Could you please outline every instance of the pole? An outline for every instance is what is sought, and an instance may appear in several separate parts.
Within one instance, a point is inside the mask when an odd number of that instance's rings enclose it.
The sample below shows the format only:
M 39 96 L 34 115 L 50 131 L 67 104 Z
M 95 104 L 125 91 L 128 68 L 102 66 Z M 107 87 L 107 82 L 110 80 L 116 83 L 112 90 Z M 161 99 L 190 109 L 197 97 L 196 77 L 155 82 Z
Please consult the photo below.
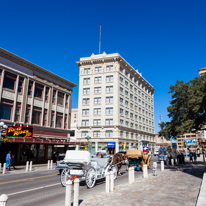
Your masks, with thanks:
M 80 181 L 77 177 L 74 181 L 74 197 L 73 206 L 78 206 L 79 204 L 79 185 Z
M 65 202 L 65 206 L 71 206 L 72 198 L 72 180 L 68 180 L 66 183 L 66 189 Z

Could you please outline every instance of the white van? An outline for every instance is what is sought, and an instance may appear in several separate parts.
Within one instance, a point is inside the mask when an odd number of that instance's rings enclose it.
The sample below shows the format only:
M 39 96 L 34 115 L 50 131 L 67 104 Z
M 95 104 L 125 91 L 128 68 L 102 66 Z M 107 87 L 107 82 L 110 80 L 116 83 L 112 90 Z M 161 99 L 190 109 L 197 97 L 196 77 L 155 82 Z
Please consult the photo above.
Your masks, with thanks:
M 155 150 L 154 155 L 155 156 L 157 156 L 159 154 L 159 150 Z

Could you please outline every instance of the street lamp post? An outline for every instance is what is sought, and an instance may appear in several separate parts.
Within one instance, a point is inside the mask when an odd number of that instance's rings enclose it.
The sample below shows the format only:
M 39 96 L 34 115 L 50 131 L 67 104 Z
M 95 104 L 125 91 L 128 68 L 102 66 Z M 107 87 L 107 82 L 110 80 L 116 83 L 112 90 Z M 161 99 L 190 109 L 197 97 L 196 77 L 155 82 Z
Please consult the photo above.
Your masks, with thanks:
M 89 151 L 89 141 L 91 138 L 91 137 L 88 133 L 85 138 L 86 140 L 87 138 L 87 151 Z M 91 152 L 91 151 L 90 150 L 90 152 Z
M 3 132 L 4 131 L 8 128 L 7 125 L 4 124 L 4 122 L 0 122 L 0 145 L 1 143 L 1 136 Z

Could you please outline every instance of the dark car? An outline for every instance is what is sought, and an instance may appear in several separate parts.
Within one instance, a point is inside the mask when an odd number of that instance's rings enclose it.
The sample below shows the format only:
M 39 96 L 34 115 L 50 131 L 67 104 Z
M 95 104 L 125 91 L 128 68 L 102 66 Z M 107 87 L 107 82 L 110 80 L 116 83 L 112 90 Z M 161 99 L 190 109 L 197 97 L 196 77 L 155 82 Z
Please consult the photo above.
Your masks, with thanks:
M 55 169 L 60 171 L 59 172 L 61 175 L 61 171 L 66 168 L 69 168 L 69 166 L 64 163 L 62 163 L 62 159 L 63 161 L 65 157 L 65 153 L 61 153 L 63 154 L 59 154 L 57 158 L 56 165 Z

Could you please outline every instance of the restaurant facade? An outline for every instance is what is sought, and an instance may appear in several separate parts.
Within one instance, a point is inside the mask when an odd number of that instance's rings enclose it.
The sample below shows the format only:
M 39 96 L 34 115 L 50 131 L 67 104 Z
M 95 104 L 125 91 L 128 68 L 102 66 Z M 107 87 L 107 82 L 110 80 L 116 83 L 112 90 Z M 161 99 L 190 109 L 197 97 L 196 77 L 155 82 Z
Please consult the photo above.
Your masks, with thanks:
M 70 142 L 70 131 L 72 94 L 75 84 L 18 56 L 10 52 L 0 48 L 0 122 L 4 122 L 8 127 L 8 130 L 3 131 L 0 141 L 0 163 L 5 162 L 5 158 L 8 151 L 15 155 L 16 164 L 23 164 L 27 161 L 32 161 L 35 163 L 44 163 L 53 158 L 54 152 L 62 153 L 69 149 L 75 149 L 79 143 L 75 142 Z M 8 133 L 10 128 L 16 131 L 14 136 Z M 32 139 L 28 135 L 28 133 L 32 133 Z M 21 137 L 22 133 L 28 136 Z

